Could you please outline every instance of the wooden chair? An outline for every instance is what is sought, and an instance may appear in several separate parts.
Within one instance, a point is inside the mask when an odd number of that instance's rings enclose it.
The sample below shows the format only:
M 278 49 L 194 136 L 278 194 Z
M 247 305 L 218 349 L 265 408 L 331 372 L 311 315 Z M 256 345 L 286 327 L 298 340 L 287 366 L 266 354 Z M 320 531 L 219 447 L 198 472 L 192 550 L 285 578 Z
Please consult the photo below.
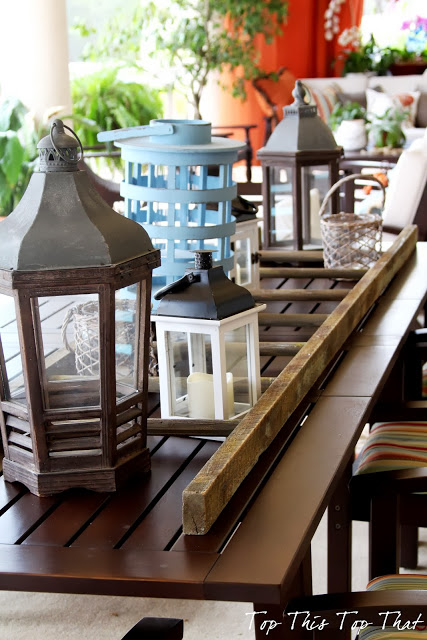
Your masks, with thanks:
M 403 375 L 397 374 L 379 400 L 373 416 L 373 421 L 382 420 L 374 425 L 355 463 L 355 470 L 350 485 L 352 519 L 370 520 L 370 577 L 397 572 L 400 565 L 410 569 L 417 567 L 417 552 L 418 526 L 427 526 L 427 496 L 419 492 L 427 492 L 427 370 L 421 371 L 427 359 L 427 329 L 414 331 L 408 340 Z
M 264 138 L 265 145 L 274 128 L 282 118 L 282 108 L 293 101 L 292 92 L 295 86 L 296 79 L 286 66 L 281 66 L 277 72 L 264 73 L 252 80 L 252 84 L 255 90 L 255 94 L 264 116 L 265 125 Z
M 345 639 L 350 638 L 351 632 L 359 631 L 358 640 L 409 640 L 426 637 L 427 575 L 387 575 L 372 580 L 367 586 L 366 591 L 330 594 L 297 598 L 290 601 L 284 610 L 283 625 L 292 632 L 289 637 L 297 636 L 306 620 L 305 629 L 311 630 L 314 637 Z M 303 637 L 308 636 L 307 631 Z

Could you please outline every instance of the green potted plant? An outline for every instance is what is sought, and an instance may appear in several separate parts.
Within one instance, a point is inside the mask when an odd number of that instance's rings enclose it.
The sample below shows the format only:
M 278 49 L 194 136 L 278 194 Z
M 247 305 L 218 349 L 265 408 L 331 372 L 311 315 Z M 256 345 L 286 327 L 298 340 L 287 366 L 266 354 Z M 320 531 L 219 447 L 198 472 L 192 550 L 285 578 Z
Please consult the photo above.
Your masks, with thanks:
M 83 23 L 77 25 L 83 37 L 97 32 L 97 40 L 87 48 L 84 57 L 92 60 L 119 59 L 133 65 L 141 58 L 141 51 L 145 58 L 150 55 L 162 75 L 162 85 L 169 76 L 171 86 L 181 91 L 192 104 L 196 118 L 201 118 L 200 101 L 209 78 L 216 73 L 238 69 L 239 73 L 232 82 L 232 92 L 236 97 L 246 98 L 244 82 L 259 76 L 262 71 L 259 64 L 260 54 L 255 37 L 262 34 L 267 42 L 271 42 L 274 36 L 280 33 L 287 16 L 288 4 L 286 0 L 198 0 L 171 0 L 167 6 L 154 0 L 145 0 L 132 15 L 123 12 L 123 18 L 118 14 L 98 32 Z
M 365 147 L 367 143 L 366 130 L 367 115 L 366 110 L 363 106 L 356 102 L 346 102 L 345 104 L 337 103 L 334 107 L 330 115 L 329 124 L 334 133 L 336 142 L 346 150 L 350 151 L 359 150 Z
M 4 217 L 11 213 L 18 203 L 24 192 L 35 166 L 37 155 L 36 142 L 38 138 L 34 129 L 34 122 L 26 118 L 28 111 L 21 101 L 15 98 L 6 98 L 0 105 L 0 217 Z
M 406 137 L 402 128 L 402 124 L 407 118 L 407 114 L 405 110 L 400 110 L 396 108 L 390 107 L 381 115 L 372 115 L 370 118 L 370 137 L 375 148 L 400 148 L 405 144 Z
M 119 128 L 125 128 L 147 124 L 153 119 L 161 117 L 163 112 L 163 107 L 160 90 L 150 88 L 139 82 L 125 81 L 120 78 L 121 65 L 104 66 L 93 72 L 72 80 L 71 87 L 73 110 L 70 116 L 73 122 L 73 127 L 85 148 L 97 146 L 97 132 Z M 109 158 L 103 157 L 97 166 L 106 164 L 111 168 L 120 164 L 120 158 Z

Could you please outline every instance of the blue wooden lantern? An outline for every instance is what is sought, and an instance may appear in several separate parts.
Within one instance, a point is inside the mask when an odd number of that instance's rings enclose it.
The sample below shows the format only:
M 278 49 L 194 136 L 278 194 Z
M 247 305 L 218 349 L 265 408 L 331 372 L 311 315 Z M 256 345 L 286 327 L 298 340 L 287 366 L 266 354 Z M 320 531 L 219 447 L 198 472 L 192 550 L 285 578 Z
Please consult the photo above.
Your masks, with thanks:
M 214 265 L 221 265 L 227 274 L 234 268 L 234 257 L 230 247 L 230 236 L 235 232 L 235 223 L 230 204 L 237 192 L 237 187 L 232 178 L 232 165 L 236 161 L 238 150 L 244 146 L 244 142 L 211 136 L 211 123 L 200 120 L 152 120 L 150 125 L 102 133 L 97 136 L 100 141 L 114 140 L 116 145 L 120 147 L 125 166 L 125 177 L 120 189 L 125 201 L 125 215 L 143 225 L 155 247 L 161 250 L 161 265 L 153 274 L 153 289 L 175 281 L 193 264 L 194 250 L 207 249 L 214 251 Z

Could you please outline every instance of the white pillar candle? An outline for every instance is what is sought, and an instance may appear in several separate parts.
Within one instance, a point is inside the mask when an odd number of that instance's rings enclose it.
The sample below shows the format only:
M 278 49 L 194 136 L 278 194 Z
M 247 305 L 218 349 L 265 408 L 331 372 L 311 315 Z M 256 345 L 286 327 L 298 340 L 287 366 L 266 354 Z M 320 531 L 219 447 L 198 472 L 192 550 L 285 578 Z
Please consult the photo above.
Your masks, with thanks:
M 235 412 L 234 409 L 234 397 L 233 374 L 230 372 L 226 372 L 227 392 L 227 400 L 229 416 L 228 415 L 229 419 L 233 417 Z
M 320 194 L 318 188 L 312 188 L 310 191 L 310 217 L 311 233 L 311 237 L 315 239 L 321 239 L 320 220 L 319 214 L 320 206 Z
M 215 419 L 213 380 L 213 375 L 199 372 L 195 372 L 188 375 L 187 381 L 189 418 L 211 419 Z
M 190 418 L 210 419 L 211 420 L 215 419 L 214 387 L 212 374 L 198 372 L 194 372 L 188 376 L 187 381 L 188 407 Z M 230 417 L 234 416 L 234 399 L 233 376 L 231 372 L 226 372 L 227 390 L 226 400 Z

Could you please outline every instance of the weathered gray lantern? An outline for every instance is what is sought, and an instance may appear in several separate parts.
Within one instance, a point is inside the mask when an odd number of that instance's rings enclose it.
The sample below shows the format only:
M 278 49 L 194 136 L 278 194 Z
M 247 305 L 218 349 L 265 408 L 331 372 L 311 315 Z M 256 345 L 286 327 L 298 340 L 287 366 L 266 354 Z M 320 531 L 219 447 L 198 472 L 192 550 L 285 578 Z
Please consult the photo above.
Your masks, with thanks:
M 156 298 L 161 300 L 152 318 L 156 324 L 161 406 L 162 418 L 184 418 L 228 420 L 242 415 L 254 405 L 260 394 L 259 342 L 258 333 L 258 312 L 265 309 L 265 305 L 256 305 L 250 292 L 227 278 L 221 265 L 212 267 L 212 255 L 210 251 L 196 251 L 196 268 L 186 270 L 185 276 L 156 293 Z
M 263 247 L 266 249 L 289 245 L 296 249 L 309 248 L 321 244 L 318 212 L 322 198 L 333 184 L 337 182 L 339 171 L 339 159 L 342 154 L 342 148 L 337 145 L 330 129 L 317 114 L 317 107 L 309 104 L 306 100 L 306 90 L 301 81 L 297 81 L 293 94 L 295 99 L 292 105 L 284 107 L 284 117 L 273 132 L 265 146 L 259 150 L 257 155 L 263 168 L 263 207 L 264 229 Z M 334 213 L 338 212 L 335 199 L 332 204 Z
M 154 250 L 144 228 L 111 210 L 91 186 L 85 172 L 78 170 L 79 142 L 65 133 L 63 123 L 56 119 L 49 135 L 39 142 L 40 172 L 34 173 L 20 204 L 2 224 L 0 243 L 0 315 L 9 322 L 0 322 L 0 423 L 4 448 L 3 472 L 6 480 L 21 482 L 37 495 L 48 495 L 75 486 L 105 491 L 113 490 L 129 473 L 149 469 L 149 454 L 146 444 L 146 407 L 150 302 L 152 269 L 160 264 L 159 250 Z

